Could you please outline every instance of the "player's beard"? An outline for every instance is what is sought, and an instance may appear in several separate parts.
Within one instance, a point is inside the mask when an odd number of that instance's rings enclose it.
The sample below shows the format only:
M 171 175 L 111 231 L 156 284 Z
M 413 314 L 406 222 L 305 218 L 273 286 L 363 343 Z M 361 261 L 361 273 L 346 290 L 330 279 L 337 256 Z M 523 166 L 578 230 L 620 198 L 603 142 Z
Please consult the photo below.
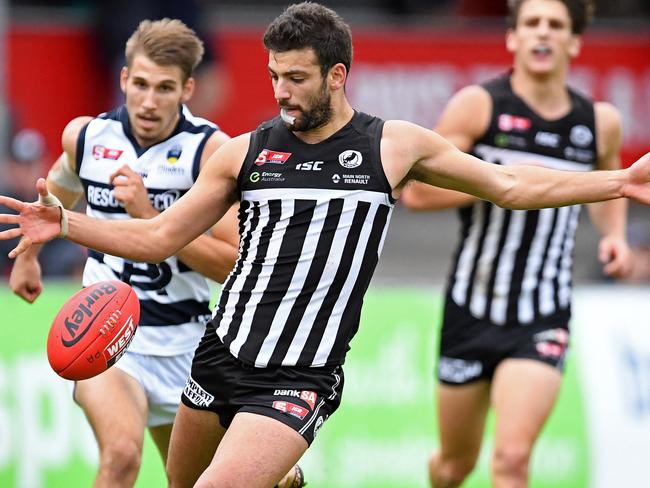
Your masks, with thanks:
M 292 124 L 285 121 L 285 124 L 290 130 L 298 132 L 311 130 L 322 126 L 329 122 L 332 115 L 331 100 L 331 96 L 327 89 L 327 85 L 323 82 L 321 90 L 309 101 L 309 110 L 301 110 L 301 115 L 294 120 Z

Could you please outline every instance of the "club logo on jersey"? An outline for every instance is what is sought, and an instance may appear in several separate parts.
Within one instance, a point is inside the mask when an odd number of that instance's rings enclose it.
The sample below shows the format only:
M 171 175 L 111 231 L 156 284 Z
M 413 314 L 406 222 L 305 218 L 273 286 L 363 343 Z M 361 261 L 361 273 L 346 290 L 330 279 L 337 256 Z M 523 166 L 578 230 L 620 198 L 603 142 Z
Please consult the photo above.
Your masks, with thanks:
M 275 151 L 267 149 L 263 149 L 260 153 L 254 163 L 259 166 L 267 163 L 274 164 L 284 164 L 288 160 L 292 153 L 288 153 Z
M 580 147 L 587 147 L 593 140 L 593 135 L 591 130 L 587 126 L 583 125 L 578 125 L 573 127 L 570 132 L 570 139 L 573 144 Z
M 498 125 L 499 129 L 505 132 L 515 131 L 524 132 L 531 128 L 532 123 L 530 119 L 524 117 L 509 115 L 511 114 L 500 114 L 498 120 Z
M 182 147 L 179 145 L 174 145 L 167 153 L 167 161 L 171 164 L 173 164 L 177 162 L 180 157 L 182 153 Z
M 363 159 L 362 155 L 359 151 L 353 150 L 346 150 L 341 153 L 338 158 L 340 163 L 344 168 L 349 169 L 355 168 L 361 165 Z
M 99 145 L 95 145 L 92 150 L 92 154 L 94 159 L 98 160 L 103 159 L 118 160 L 122 154 L 123 150 L 107 148 L 104 146 Z

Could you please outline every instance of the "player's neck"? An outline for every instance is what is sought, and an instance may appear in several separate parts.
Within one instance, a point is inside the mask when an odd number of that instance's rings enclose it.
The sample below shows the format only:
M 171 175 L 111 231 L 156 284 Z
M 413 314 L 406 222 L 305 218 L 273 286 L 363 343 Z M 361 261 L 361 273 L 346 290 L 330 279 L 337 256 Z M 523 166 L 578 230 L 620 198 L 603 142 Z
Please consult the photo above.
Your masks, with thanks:
M 316 144 L 328 138 L 337 132 L 347 124 L 353 118 L 354 111 L 345 98 L 337 102 L 332 99 L 332 117 L 327 123 L 317 128 L 311 130 L 294 132 L 295 136 L 304 142 L 310 144 Z
M 542 117 L 551 120 L 560 118 L 568 113 L 571 109 L 571 102 L 566 83 L 566 77 L 565 73 L 556 73 L 546 76 L 536 76 L 523 70 L 514 70 L 511 79 L 512 90 L 532 109 Z

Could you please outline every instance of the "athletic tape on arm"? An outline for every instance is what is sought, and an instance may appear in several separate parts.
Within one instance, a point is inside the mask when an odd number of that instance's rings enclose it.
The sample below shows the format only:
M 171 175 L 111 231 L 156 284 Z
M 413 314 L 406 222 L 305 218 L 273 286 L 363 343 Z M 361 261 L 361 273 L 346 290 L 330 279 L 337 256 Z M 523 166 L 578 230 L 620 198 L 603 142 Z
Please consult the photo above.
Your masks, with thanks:
M 84 189 L 78 175 L 72 168 L 67 154 L 64 151 L 49 171 L 48 175 L 48 179 L 59 186 L 75 193 L 83 193 Z
M 49 207 L 58 207 L 61 213 L 61 217 L 60 222 L 61 230 L 58 237 L 63 238 L 67 237 L 68 231 L 68 220 L 63 206 L 59 199 L 55 196 L 48 192 L 46 196 L 39 195 L 39 203 L 44 206 Z

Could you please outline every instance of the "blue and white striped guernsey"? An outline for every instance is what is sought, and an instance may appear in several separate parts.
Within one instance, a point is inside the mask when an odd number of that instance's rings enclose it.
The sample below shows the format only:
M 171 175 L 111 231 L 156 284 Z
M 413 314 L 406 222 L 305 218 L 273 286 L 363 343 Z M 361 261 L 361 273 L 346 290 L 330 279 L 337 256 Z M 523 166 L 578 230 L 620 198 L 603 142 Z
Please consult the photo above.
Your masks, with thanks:
M 103 114 L 89 122 L 80 134 L 77 147 L 77 170 L 86 192 L 88 216 L 104 219 L 126 219 L 130 218 L 121 204 L 114 198 L 113 189 L 109 182 L 109 176 L 126 163 L 142 177 L 152 203 L 157 210 L 163 211 L 175 202 L 192 186 L 199 172 L 201 155 L 206 141 L 218 128 L 213 123 L 193 116 L 184 106 L 177 127 L 168 139 L 147 148 L 140 148 L 130 132 L 127 108 L 123 106 L 111 112 Z M 136 291 L 141 305 L 140 326 L 128 350 L 138 353 L 167 356 L 193 351 L 204 331 L 206 321 L 210 319 L 208 283 L 205 278 L 173 256 L 160 264 L 138 263 L 90 250 L 83 277 L 84 286 L 103 280 L 120 279 L 131 284 Z

